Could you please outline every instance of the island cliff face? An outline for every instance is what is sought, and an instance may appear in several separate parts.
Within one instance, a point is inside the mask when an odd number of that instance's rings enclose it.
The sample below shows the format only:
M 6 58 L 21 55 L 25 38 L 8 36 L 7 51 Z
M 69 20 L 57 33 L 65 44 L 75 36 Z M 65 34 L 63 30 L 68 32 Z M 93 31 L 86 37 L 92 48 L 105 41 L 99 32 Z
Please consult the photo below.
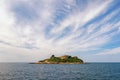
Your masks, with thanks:
M 53 55 L 48 59 L 47 59 L 36 62 L 36 64 L 83 64 L 84 62 L 81 58 L 80 60 L 77 56 L 71 57 L 73 56 L 66 55 L 58 57 L 56 57 Z

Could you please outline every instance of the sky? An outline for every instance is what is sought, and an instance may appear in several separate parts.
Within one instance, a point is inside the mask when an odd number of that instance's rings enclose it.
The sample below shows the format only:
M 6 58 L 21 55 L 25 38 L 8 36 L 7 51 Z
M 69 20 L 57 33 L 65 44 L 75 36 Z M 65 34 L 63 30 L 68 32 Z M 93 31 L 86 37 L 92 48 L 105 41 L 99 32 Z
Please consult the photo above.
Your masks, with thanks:
M 82 59 L 86 62 L 120 62 L 120 4 L 120 0 L 0 0 L 0 62 L 35 62 L 43 59 L 48 58 L 53 54 L 56 56 L 66 55 L 77 56 Z

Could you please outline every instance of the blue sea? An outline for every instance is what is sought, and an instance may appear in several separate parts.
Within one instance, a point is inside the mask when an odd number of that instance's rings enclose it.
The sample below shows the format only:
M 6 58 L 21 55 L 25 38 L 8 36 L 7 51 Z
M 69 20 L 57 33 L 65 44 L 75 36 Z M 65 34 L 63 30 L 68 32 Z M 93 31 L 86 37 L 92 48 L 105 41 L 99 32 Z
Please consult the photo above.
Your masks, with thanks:
M 37 64 L 21 63 L 0 63 L 0 80 L 120 80 L 120 63 L 96 63 L 80 64 Z

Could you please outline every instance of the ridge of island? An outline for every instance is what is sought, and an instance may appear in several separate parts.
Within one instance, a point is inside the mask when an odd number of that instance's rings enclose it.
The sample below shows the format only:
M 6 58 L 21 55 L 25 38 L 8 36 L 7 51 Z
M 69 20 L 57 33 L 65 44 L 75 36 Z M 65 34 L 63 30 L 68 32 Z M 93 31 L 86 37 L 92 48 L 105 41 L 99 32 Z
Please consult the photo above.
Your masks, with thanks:
M 35 64 L 83 64 L 84 62 L 84 61 L 76 56 L 72 56 L 74 57 L 68 55 L 64 55 L 59 57 L 57 57 L 53 55 L 50 57 L 50 58 L 38 61 L 39 62 L 32 63 Z

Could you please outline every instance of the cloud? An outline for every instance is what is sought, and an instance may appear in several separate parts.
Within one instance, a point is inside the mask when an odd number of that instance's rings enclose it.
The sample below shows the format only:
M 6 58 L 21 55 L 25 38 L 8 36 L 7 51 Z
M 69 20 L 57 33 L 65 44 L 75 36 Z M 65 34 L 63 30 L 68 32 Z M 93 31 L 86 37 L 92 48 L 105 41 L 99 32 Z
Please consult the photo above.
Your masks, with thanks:
M 76 10 L 70 13 L 70 15 L 69 13 L 67 17 L 60 22 L 60 25 L 57 25 L 60 27 L 56 27 L 55 30 L 53 28 L 53 33 L 54 31 L 57 32 L 61 31 L 66 27 L 67 27 L 71 25 L 75 27 L 78 27 L 74 29 L 78 29 L 77 28 L 85 24 L 90 20 L 94 18 L 100 14 L 105 11 L 105 10 L 108 6 L 110 4 L 111 0 L 107 1 L 105 1 L 103 5 L 103 2 L 100 2 L 100 3 L 96 1 L 97 2 L 92 3 L 92 2 L 89 3 L 86 8 L 82 11 Z M 79 4 L 82 5 L 83 8 L 84 4 L 83 4 Z M 98 4 L 102 6 L 100 6 L 98 8 Z
M 111 55 L 120 54 L 120 47 L 118 47 L 116 48 L 110 49 L 101 51 L 101 52 L 96 55 Z
M 56 55 L 65 54 L 69 54 L 70 52 L 83 51 L 97 50 L 101 48 L 103 46 L 110 43 L 114 36 L 120 34 L 120 30 L 119 25 L 120 27 L 119 17 L 115 17 L 119 14 L 120 10 L 119 8 L 115 8 L 114 11 L 110 11 L 112 6 L 110 5 L 115 2 L 111 0 L 100 1 L 102 0 L 95 1 L 93 2 L 89 1 L 83 2 L 82 1 L 78 2 L 75 0 L 62 0 L 58 1 L 54 0 L 46 0 L 48 1 L 42 0 L 19 0 L 21 1 L 15 0 L 8 1 L 6 0 L 1 0 L 0 3 L 1 7 L 0 8 L 0 15 L 2 15 L 0 21 L 0 43 L 1 51 L 0 55 L 5 57 L 6 55 L 8 56 L 15 55 L 15 57 L 14 58 L 21 55 L 24 59 L 23 58 L 24 62 L 27 58 L 28 55 L 30 60 L 31 56 L 33 56 L 38 58 L 38 54 L 40 56 L 47 56 L 50 54 L 58 54 Z M 8 57 L 11 58 L 13 57 Z
M 2 15 L 0 21 L 0 41 L 6 42 L 9 43 L 15 43 L 17 39 L 17 36 L 14 32 L 14 27 L 13 27 L 15 23 L 14 20 L 14 18 L 12 12 L 10 12 L 8 6 L 5 6 L 8 4 L 3 0 L 1 0 L 0 3 L 1 4 L 0 11 L 0 15 Z M 11 40 L 14 39 L 15 39 L 16 37 L 16 40 Z

